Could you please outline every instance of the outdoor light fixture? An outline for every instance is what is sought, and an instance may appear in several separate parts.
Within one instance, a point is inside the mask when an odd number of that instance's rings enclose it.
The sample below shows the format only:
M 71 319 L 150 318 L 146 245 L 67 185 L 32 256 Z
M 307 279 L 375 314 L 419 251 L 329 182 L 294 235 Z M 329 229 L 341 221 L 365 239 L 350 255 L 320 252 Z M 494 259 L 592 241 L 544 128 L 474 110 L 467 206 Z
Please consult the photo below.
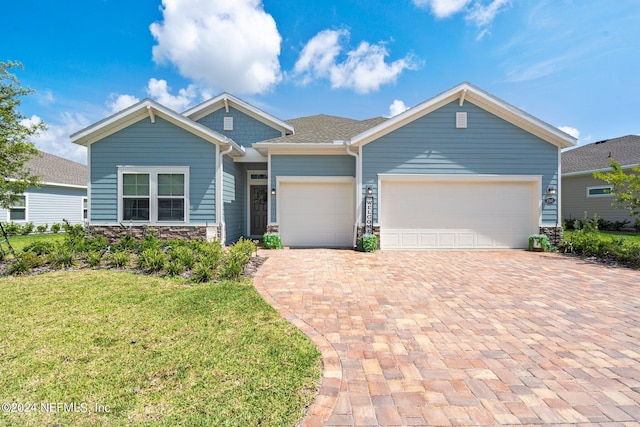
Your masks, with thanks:
M 274 196 L 276 195 L 276 190 L 277 189 L 273 188 L 271 190 L 271 195 Z
M 548 187 L 547 191 L 547 195 L 554 195 L 556 194 L 556 190 L 555 188 L 550 186 L 551 187 Z
M 366 194 L 369 196 L 372 196 L 373 192 L 372 188 L 370 187 L 368 187 L 367 190 Z
M 546 194 L 544 200 L 546 204 L 552 204 L 556 202 L 556 188 L 550 185 L 547 189 Z

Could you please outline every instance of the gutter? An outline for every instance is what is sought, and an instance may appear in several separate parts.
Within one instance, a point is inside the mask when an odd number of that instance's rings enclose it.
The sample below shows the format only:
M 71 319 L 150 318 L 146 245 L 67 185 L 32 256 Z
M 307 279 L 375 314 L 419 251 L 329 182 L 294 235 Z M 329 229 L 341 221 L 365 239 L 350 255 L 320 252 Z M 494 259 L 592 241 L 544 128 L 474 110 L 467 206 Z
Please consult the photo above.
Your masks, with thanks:
M 220 225 L 220 237 L 221 243 L 224 247 L 226 240 L 226 225 L 224 215 L 224 196 L 223 192 L 224 190 L 223 177 L 224 175 L 223 156 L 230 153 L 234 148 L 232 144 L 229 144 L 229 147 L 225 150 L 219 152 L 219 159 L 218 157 L 219 165 L 219 178 L 215 188 L 219 189 L 219 194 L 220 202 L 219 204 L 220 208 L 220 212 L 217 213 L 220 219 L 219 221 Z

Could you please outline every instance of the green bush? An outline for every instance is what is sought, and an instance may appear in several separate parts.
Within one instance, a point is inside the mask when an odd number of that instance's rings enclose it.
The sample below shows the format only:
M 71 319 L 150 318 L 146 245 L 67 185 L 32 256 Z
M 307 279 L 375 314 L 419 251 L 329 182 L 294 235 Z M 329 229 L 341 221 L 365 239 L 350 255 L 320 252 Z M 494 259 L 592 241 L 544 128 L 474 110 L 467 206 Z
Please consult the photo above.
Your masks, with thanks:
M 185 266 L 178 260 L 172 260 L 167 263 L 166 271 L 169 276 L 177 276 L 182 274 L 185 270 Z
M 619 237 L 582 230 L 573 233 L 569 236 L 566 236 L 559 245 L 559 251 L 566 253 L 573 253 L 587 257 L 595 257 L 603 260 L 616 261 L 634 267 L 640 267 L 640 244 L 628 240 L 623 237 Z
M 113 246 L 116 251 L 121 250 L 128 250 L 126 251 L 135 250 L 138 245 L 136 240 L 133 236 L 129 234 L 126 234 L 121 236 L 119 242 Z
M 7 268 L 7 273 L 14 276 L 26 274 L 26 273 L 30 272 L 33 267 L 35 267 L 34 262 L 35 259 L 38 259 L 38 256 L 32 253 L 22 253 L 16 257 L 15 261 L 9 264 Z
M 35 227 L 33 223 L 31 222 L 27 222 L 20 228 L 19 233 L 21 235 L 27 235 L 33 232 L 33 231 Z
M 210 264 L 206 263 L 198 262 L 195 266 L 192 273 L 192 280 L 198 283 L 203 283 L 208 282 L 214 279 L 216 274 L 215 270 Z
M 281 242 L 280 237 L 277 233 L 265 233 L 263 236 L 263 244 L 265 249 L 282 249 L 283 247 Z
M 54 249 L 48 256 L 48 261 L 52 268 L 67 268 L 73 266 L 76 262 L 73 249 L 67 244 L 63 243 L 55 245 Z
M 144 237 L 140 243 L 139 248 L 139 252 L 141 253 L 146 250 L 149 249 L 159 250 L 163 245 L 163 242 L 156 237 L 154 232 L 148 232 Z
M 167 262 L 167 257 L 163 251 L 155 247 L 150 247 L 143 250 L 139 255 L 137 259 L 137 264 L 138 268 L 152 272 L 158 272 L 163 270 Z
M 4 223 L 3 226 L 7 235 L 18 235 L 20 230 L 20 225 L 12 222 L 10 223 Z
M 241 239 L 229 247 L 220 263 L 219 272 L 220 277 L 226 279 L 236 279 L 241 275 L 244 267 L 250 260 L 252 255 L 256 250 L 256 245 L 250 240 Z
M 375 252 L 378 247 L 378 240 L 377 236 L 370 234 L 364 234 L 359 238 L 360 248 L 365 252 Z
M 103 256 L 103 252 L 101 251 L 87 251 L 85 257 L 87 264 L 91 267 L 99 267 Z
M 36 227 L 36 231 L 39 233 L 45 233 L 47 231 L 48 225 L 49 224 L 41 224 L 43 225 L 39 225 Z
M 540 246 L 540 247 L 543 252 L 547 252 L 553 248 L 551 244 L 548 236 L 543 234 L 538 234 L 534 235 L 530 235 L 528 241 L 529 239 L 529 249 L 530 251 L 534 250 L 536 239 Z
M 58 233 L 61 229 L 62 228 L 61 224 L 57 223 L 53 223 L 51 227 L 51 231 L 54 233 Z
M 34 241 L 23 248 L 23 252 L 30 252 L 35 254 L 39 256 L 44 255 L 48 255 L 54 250 L 55 246 L 52 242 L 40 241 Z
M 110 267 L 115 268 L 124 268 L 128 266 L 130 262 L 131 258 L 131 253 L 127 250 L 118 250 L 111 253 L 107 258 L 107 263 Z
M 190 269 L 194 267 L 196 260 L 193 250 L 187 246 L 178 246 L 172 245 L 170 250 L 168 252 L 169 258 L 171 263 L 177 263 L 181 264 L 183 268 Z
M 99 235 L 99 236 L 85 238 L 83 246 L 84 251 L 89 252 L 93 252 L 95 251 L 100 252 L 105 252 L 109 245 L 107 239 L 103 236 Z

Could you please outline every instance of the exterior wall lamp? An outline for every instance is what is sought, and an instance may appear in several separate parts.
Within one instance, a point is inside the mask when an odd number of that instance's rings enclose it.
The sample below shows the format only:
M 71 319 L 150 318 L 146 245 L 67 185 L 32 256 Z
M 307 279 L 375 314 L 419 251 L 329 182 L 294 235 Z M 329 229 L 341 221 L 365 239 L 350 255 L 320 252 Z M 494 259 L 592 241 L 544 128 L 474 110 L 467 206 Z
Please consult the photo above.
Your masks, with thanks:
M 373 191 L 371 187 L 368 187 L 366 191 L 367 196 L 371 196 L 373 195 Z
M 273 188 L 271 190 L 271 195 L 274 196 L 276 195 L 276 190 L 277 189 Z
M 546 204 L 551 204 L 555 203 L 556 199 L 556 194 L 557 192 L 555 187 L 551 186 L 550 185 L 547 189 L 546 194 L 544 200 Z

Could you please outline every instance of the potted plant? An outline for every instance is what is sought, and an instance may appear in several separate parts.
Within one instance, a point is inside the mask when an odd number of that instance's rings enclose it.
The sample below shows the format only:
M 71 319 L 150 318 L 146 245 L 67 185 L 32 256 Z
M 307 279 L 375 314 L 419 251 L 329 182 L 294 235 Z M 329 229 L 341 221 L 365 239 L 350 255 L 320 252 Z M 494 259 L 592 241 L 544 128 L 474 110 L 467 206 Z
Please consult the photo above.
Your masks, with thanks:
M 537 252 L 545 252 L 549 250 L 551 246 L 548 236 L 541 234 L 535 235 L 529 235 L 529 250 Z

